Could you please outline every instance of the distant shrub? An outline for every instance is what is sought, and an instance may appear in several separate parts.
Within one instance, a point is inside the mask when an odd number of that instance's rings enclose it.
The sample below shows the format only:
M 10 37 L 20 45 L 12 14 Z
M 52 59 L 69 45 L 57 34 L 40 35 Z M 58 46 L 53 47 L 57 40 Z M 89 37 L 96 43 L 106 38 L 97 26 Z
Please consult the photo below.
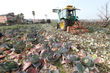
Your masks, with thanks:
M 51 20 L 49 19 L 46 20 L 47 23 L 51 23 Z
M 6 23 L 14 23 L 14 21 L 12 20 L 7 20 Z
M 35 24 L 38 24 L 40 22 L 35 22 Z
M 43 19 L 39 22 L 41 23 L 45 23 L 45 20 Z
M 6 25 L 6 23 L 0 23 L 1 27 L 3 25 Z
M 15 23 L 15 21 L 11 20 L 7 20 L 6 23 L 6 25 L 11 25 Z

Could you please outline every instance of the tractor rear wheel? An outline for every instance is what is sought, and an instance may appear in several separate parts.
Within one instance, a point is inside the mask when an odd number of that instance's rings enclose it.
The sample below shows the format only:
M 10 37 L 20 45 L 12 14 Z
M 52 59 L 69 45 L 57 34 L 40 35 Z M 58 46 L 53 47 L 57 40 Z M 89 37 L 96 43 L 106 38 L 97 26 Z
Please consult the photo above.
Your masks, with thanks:
M 57 22 L 56 26 L 57 30 L 59 28 L 59 24 Z
M 62 31 L 63 30 L 66 31 L 67 30 L 68 22 L 67 20 L 63 19 L 62 19 L 60 23 L 60 27 Z

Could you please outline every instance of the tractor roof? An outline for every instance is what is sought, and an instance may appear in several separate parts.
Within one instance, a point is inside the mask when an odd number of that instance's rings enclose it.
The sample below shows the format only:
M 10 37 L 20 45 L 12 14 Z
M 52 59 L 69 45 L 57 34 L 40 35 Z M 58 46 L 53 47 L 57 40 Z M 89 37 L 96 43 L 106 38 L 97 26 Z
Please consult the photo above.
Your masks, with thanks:
M 73 10 L 81 10 L 74 7 L 71 5 L 67 5 L 67 7 L 62 9 L 62 10 L 66 9 Z

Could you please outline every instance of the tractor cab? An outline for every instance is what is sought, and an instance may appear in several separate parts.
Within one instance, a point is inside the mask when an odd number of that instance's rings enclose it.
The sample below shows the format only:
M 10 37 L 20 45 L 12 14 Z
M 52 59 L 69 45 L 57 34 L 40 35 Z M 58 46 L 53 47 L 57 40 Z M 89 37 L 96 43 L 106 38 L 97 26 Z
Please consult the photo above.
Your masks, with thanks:
M 67 13 L 66 11 L 67 15 L 66 16 L 67 18 L 66 19 L 70 20 L 68 21 L 73 21 L 74 22 L 77 18 L 78 20 L 78 16 L 76 16 L 76 10 L 80 10 L 78 9 L 77 9 L 74 7 L 70 5 L 69 5 L 65 8 L 63 9 L 66 9 Z
M 73 22 L 77 19 L 78 19 L 76 15 L 76 11 L 75 10 L 71 10 L 67 9 L 67 18 L 66 19 L 70 20 L 68 21 L 73 21 Z

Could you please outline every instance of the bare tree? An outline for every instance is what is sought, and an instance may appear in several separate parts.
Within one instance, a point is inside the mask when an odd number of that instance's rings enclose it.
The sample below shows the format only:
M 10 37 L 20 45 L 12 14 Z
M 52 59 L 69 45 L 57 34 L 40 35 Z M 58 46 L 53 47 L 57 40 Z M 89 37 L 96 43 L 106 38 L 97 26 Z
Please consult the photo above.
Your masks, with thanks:
M 105 5 L 105 7 L 102 7 L 102 11 L 98 9 L 98 12 L 99 10 L 100 14 L 98 14 L 98 18 L 99 16 L 103 22 L 105 28 L 106 27 L 108 26 L 108 23 L 110 16 L 108 12 L 108 6 L 109 2 L 108 1 Z M 103 11 L 104 11 L 104 12 L 103 13 Z

